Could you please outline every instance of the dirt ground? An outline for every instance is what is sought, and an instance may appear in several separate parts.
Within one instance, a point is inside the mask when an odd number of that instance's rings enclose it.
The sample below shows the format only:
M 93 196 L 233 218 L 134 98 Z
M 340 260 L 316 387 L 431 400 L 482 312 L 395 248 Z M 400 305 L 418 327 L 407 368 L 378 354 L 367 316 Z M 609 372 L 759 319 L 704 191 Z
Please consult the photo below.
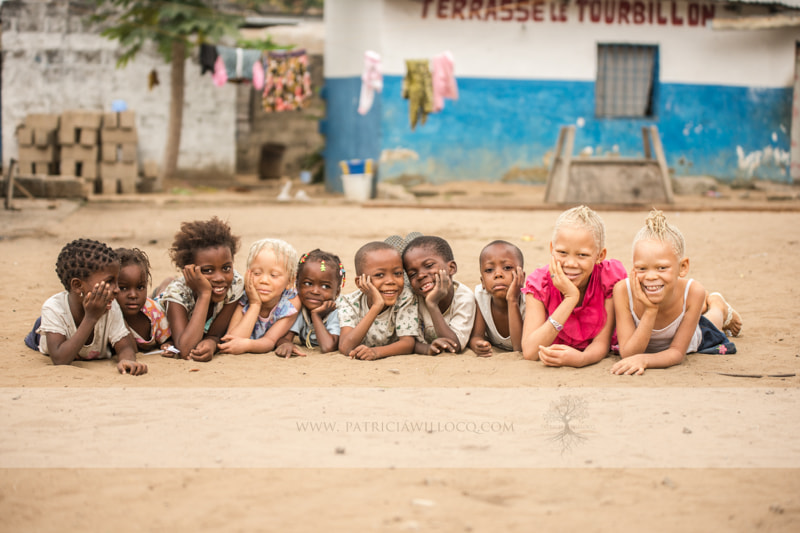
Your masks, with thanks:
M 416 202 L 381 200 L 361 207 L 309 186 L 310 201 L 276 202 L 276 187 L 237 185 L 225 189 L 174 187 L 164 194 L 73 201 L 16 200 L 17 210 L 1 212 L 0 259 L 5 303 L 0 310 L 0 531 L 253 531 L 257 530 L 328 531 L 575 531 L 799 531 L 800 523 L 800 318 L 793 305 L 800 297 L 795 270 L 800 261 L 800 201 L 795 190 L 724 190 L 720 194 L 677 198 L 666 216 L 685 233 L 693 278 L 726 296 L 745 320 L 736 355 L 691 355 L 679 366 L 635 377 L 610 375 L 615 356 L 583 369 L 554 369 L 523 360 L 520 353 L 499 353 L 485 360 L 473 354 L 393 357 L 371 363 L 318 352 L 288 360 L 267 355 L 218 356 L 207 364 L 140 355 L 150 371 L 142 377 L 119 375 L 109 360 L 57 367 L 21 343 L 45 299 L 61 289 L 53 268 L 59 249 L 72 238 L 91 237 L 116 246 L 136 246 L 149 253 L 155 281 L 175 273 L 166 252 L 181 222 L 218 216 L 228 221 L 243 243 L 235 264 L 242 271 L 250 243 L 266 236 L 284 238 L 302 252 L 318 247 L 340 254 L 349 275 L 344 292 L 352 292 L 353 254 L 363 243 L 413 231 L 439 235 L 451 242 L 459 268 L 455 278 L 473 288 L 479 281 L 477 260 L 480 249 L 494 238 L 515 242 L 524 252 L 527 273 L 546 262 L 552 225 L 561 208 L 542 204 L 543 187 L 456 183 L 420 194 Z M 630 267 L 630 244 L 649 207 L 596 207 L 606 223 L 608 253 Z

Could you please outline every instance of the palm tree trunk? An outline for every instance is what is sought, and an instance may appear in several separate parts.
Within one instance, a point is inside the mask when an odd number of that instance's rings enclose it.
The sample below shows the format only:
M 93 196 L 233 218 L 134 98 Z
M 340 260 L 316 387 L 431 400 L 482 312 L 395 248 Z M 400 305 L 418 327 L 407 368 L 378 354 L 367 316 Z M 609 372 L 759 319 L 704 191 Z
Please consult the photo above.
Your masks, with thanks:
M 163 188 L 163 178 L 171 178 L 176 175 L 180 145 L 184 102 L 185 68 L 186 47 L 184 41 L 176 40 L 172 46 L 171 73 L 171 96 L 167 137 L 161 176 L 157 187 L 158 191 Z

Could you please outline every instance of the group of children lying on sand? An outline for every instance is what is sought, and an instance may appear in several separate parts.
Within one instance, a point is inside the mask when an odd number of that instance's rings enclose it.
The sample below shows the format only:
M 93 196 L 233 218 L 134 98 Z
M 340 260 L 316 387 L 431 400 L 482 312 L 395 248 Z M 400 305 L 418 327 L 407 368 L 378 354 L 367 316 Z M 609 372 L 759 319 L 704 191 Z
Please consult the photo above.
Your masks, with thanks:
M 479 254 L 481 283 L 472 290 L 454 279 L 458 267 L 449 244 L 441 237 L 417 234 L 366 243 L 355 253 L 355 292 L 341 295 L 346 273 L 337 255 L 317 249 L 300 256 L 290 244 L 278 239 L 262 239 L 251 245 L 243 277 L 234 268 L 234 259 L 240 241 L 219 218 L 182 223 L 169 252 L 181 275 L 166 281 L 148 298 L 151 277 L 148 257 L 139 249 L 112 248 L 91 239 L 78 239 L 66 245 L 57 258 L 56 270 L 65 290 L 48 299 L 25 343 L 51 358 L 55 365 L 117 356 L 120 373 L 146 374 L 147 366 L 136 360 L 136 353 L 154 350 L 165 356 L 209 362 L 215 354 L 265 353 L 272 351 L 282 357 L 306 355 L 303 348 L 340 353 L 355 359 L 372 360 L 396 355 L 462 353 L 467 347 L 479 356 L 491 356 L 494 349 L 522 352 L 523 357 L 550 366 L 584 367 L 616 352 L 622 357 L 610 368 L 613 374 L 641 374 L 648 368 L 663 368 L 679 364 L 687 353 L 736 353 L 728 337 L 740 334 L 742 319 L 719 293 L 708 293 L 699 282 L 688 278 L 689 262 L 682 233 L 654 209 L 633 241 L 632 268 L 627 272 L 620 261 L 606 258 L 604 223 L 593 209 L 581 205 L 559 214 L 552 234 L 549 263 L 525 276 L 523 254 L 517 246 L 505 241 L 492 241 Z

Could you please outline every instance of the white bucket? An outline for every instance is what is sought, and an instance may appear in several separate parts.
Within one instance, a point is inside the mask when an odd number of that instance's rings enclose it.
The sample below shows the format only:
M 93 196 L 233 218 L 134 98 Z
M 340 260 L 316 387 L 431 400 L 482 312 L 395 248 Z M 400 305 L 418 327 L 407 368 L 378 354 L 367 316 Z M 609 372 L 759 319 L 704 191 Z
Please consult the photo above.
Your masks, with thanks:
M 342 180 L 345 197 L 349 200 L 359 202 L 364 202 L 370 199 L 372 191 L 372 174 L 342 174 Z

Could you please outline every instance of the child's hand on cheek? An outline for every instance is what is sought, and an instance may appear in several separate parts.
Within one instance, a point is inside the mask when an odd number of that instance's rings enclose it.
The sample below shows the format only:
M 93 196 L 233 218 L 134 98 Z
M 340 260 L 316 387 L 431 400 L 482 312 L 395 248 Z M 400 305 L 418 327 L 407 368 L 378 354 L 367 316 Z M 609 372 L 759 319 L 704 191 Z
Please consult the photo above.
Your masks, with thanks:
M 641 279 L 637 274 L 636 270 L 633 268 L 629 276 L 633 300 L 641 303 L 645 306 L 645 311 L 652 310 L 658 311 L 658 304 L 651 302 L 642 288 L 641 284 L 644 274 L 642 274 Z
M 563 294 L 565 298 L 569 297 L 580 298 L 580 290 L 565 274 L 561 264 L 551 255 L 549 271 L 552 280 L 555 287 Z
M 446 297 L 453 285 L 452 280 L 445 270 L 438 270 L 440 271 L 434 274 L 434 286 L 425 298 L 426 302 L 430 305 L 437 305 L 442 299 Z
M 356 283 L 359 289 L 367 295 L 369 303 L 371 307 L 378 306 L 384 307 L 386 304 L 380 291 L 372 284 L 370 276 L 363 274 L 356 279 Z
M 191 264 L 185 266 L 183 270 L 184 277 L 187 285 L 193 292 L 197 294 L 206 293 L 211 294 L 212 288 L 210 281 L 201 273 L 199 266 Z
M 526 277 L 522 267 L 518 266 L 512 273 L 512 280 L 509 285 L 505 300 L 510 303 L 518 303 L 521 297 L 521 288 Z
M 251 270 L 248 268 L 245 273 L 244 280 L 244 285 L 248 300 L 251 305 L 260 305 L 261 301 Z
M 83 305 L 85 316 L 91 319 L 98 319 L 106 312 L 108 304 L 112 296 L 111 286 L 104 282 L 100 282 L 88 293 L 85 296 L 82 303 Z
M 336 302 L 333 300 L 327 300 L 319 306 L 311 311 L 311 315 L 317 315 L 321 318 L 325 317 L 332 311 L 336 309 Z

